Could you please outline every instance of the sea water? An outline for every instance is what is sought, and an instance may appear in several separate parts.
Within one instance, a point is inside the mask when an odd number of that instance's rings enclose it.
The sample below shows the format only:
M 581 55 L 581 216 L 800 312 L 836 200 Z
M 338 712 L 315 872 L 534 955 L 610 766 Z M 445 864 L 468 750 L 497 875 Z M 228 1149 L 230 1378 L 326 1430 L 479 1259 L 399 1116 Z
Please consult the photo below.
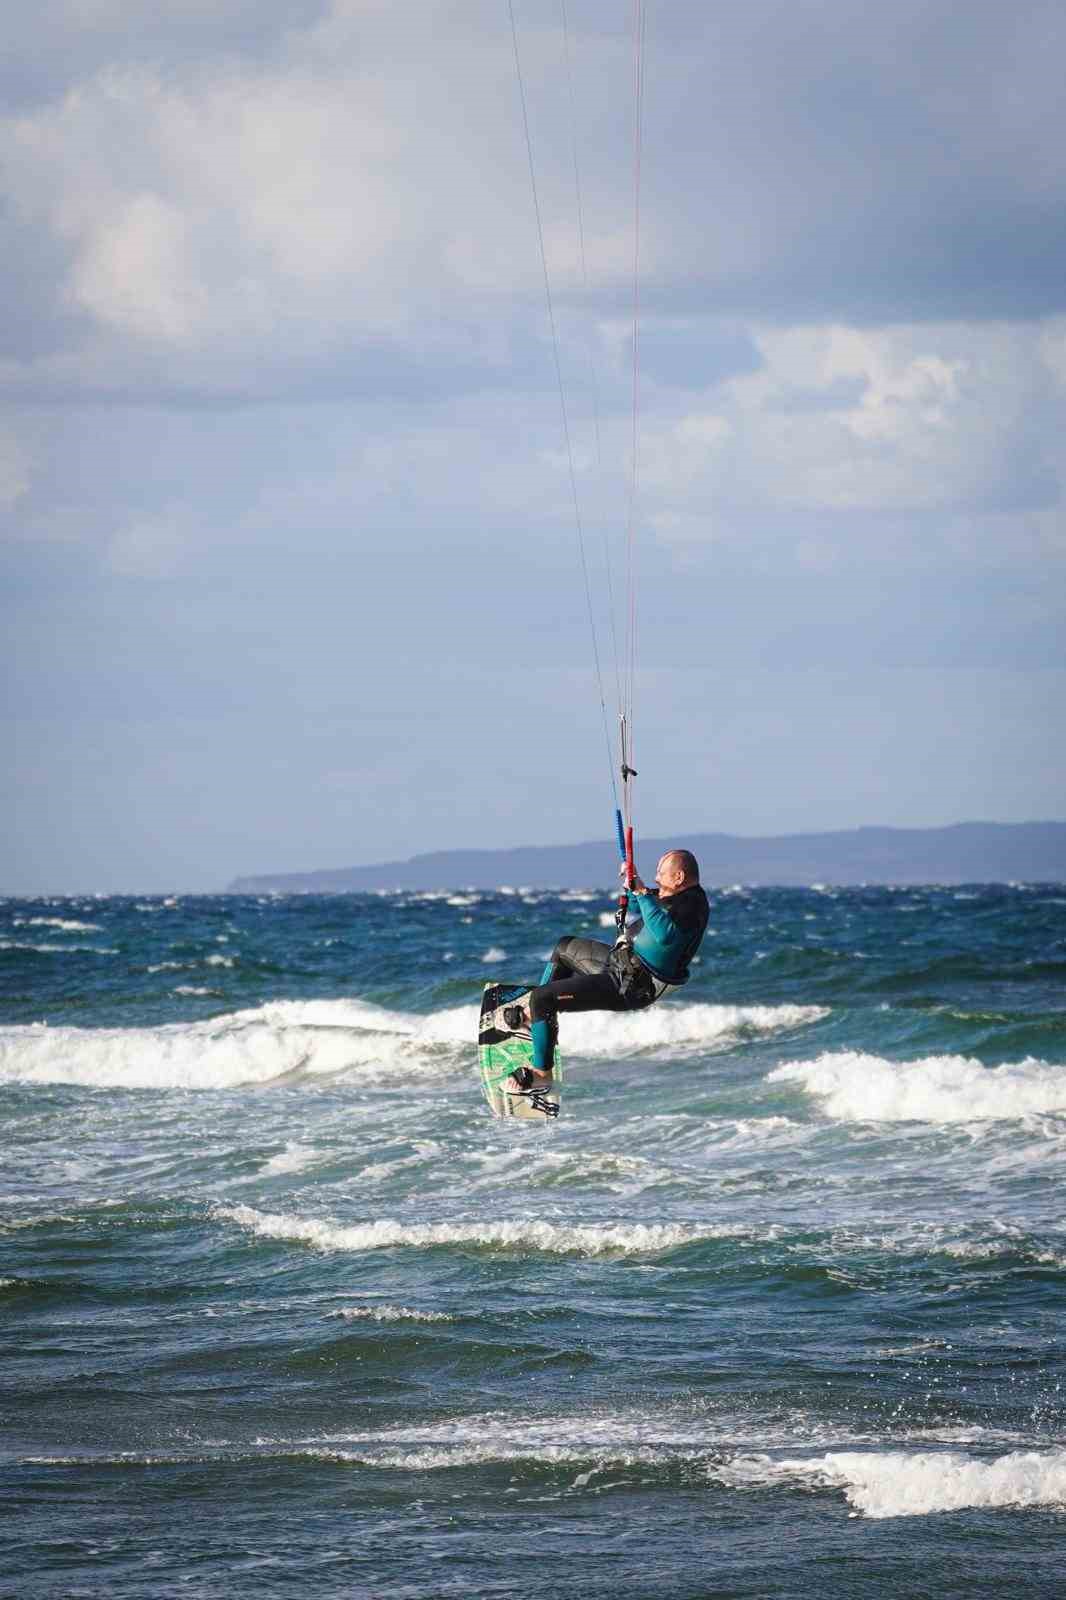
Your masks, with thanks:
M 560 933 L 612 937 L 607 892 L 10 900 L 0 904 L 0 1418 L 0 1593 L 11 1596 L 631 1596 L 1062 1595 L 1066 1590 L 1066 889 L 1022 886 L 717 891 L 702 956 L 685 990 L 643 1014 L 563 1019 L 566 1097 L 558 1124 L 493 1122 L 479 1096 L 473 1043 L 482 981 L 533 978 Z

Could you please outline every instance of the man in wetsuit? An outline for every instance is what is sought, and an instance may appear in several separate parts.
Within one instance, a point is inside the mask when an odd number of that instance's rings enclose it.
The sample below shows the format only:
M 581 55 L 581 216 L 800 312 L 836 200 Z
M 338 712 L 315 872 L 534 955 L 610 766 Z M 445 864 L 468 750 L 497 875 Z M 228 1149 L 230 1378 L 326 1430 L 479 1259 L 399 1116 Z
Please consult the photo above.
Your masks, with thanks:
M 657 863 L 656 890 L 649 890 L 637 875 L 629 888 L 641 918 L 629 924 L 612 948 L 601 941 L 564 936 L 554 949 L 541 984 L 531 990 L 525 1002 L 508 1007 L 503 1014 L 510 1027 L 524 1032 L 528 1025 L 534 1048 L 533 1068 L 523 1069 L 521 1087 L 527 1090 L 551 1078 L 558 1032 L 558 1013 L 598 1010 L 625 1011 L 643 1009 L 688 978 L 690 964 L 704 936 L 709 916 L 708 899 L 700 884 L 698 863 L 689 850 L 669 850 Z

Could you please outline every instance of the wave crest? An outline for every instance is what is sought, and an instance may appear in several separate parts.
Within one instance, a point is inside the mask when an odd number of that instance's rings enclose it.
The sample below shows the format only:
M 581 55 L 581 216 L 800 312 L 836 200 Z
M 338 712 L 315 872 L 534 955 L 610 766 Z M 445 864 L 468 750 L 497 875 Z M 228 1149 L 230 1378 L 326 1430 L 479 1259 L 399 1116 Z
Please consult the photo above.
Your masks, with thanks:
M 0 1081 L 75 1084 L 87 1087 L 225 1089 L 291 1078 L 352 1074 L 371 1079 L 454 1072 L 461 1054 L 472 1062 L 479 1007 L 470 1004 L 423 1015 L 391 1011 L 365 1001 L 354 1000 L 278 1001 L 206 1020 L 147 1028 L 84 1028 L 35 1025 L 0 1028 Z M 712 1047 L 749 1034 L 765 1034 L 803 1026 L 826 1014 L 822 1007 L 746 1007 L 675 1003 L 627 1016 L 601 1013 L 564 1018 L 563 1049 L 581 1057 L 613 1059 L 645 1052 Z
M 1019 1063 L 990 1068 L 973 1059 L 955 1056 L 939 1056 L 899 1063 L 859 1052 L 829 1052 L 812 1061 L 785 1063 L 768 1074 L 766 1082 L 794 1083 L 823 1102 L 825 1114 L 842 1122 L 910 1121 L 945 1124 L 986 1120 L 1015 1119 L 1036 1114 L 1066 1112 L 1066 1068 L 1028 1058 Z
M 455 1318 L 447 1313 L 436 1311 L 427 1311 L 396 1305 L 383 1304 L 376 1306 L 354 1306 L 342 1308 L 328 1313 L 328 1320 L 357 1321 L 372 1321 L 380 1323 L 413 1322 L 426 1324 L 455 1322 Z
M 265 1213 L 244 1204 L 218 1207 L 215 1215 L 243 1227 L 260 1238 L 304 1243 L 324 1252 L 355 1252 L 398 1247 L 430 1248 L 462 1245 L 485 1248 L 514 1249 L 553 1255 L 643 1255 L 660 1253 L 708 1239 L 746 1237 L 751 1231 L 738 1225 L 703 1226 L 676 1224 L 640 1224 L 618 1225 L 571 1224 L 537 1219 L 502 1221 L 408 1224 L 392 1219 L 364 1223 L 342 1224 L 303 1218 L 294 1215 Z
M 849 1503 L 871 1519 L 926 1515 L 969 1508 L 1003 1508 L 1021 1506 L 1066 1505 L 1066 1451 L 1017 1451 L 988 1461 L 958 1452 L 843 1451 L 803 1460 L 770 1460 L 764 1457 L 734 1462 L 731 1477 L 733 1484 L 768 1482 L 788 1477 L 825 1486 L 842 1488 Z

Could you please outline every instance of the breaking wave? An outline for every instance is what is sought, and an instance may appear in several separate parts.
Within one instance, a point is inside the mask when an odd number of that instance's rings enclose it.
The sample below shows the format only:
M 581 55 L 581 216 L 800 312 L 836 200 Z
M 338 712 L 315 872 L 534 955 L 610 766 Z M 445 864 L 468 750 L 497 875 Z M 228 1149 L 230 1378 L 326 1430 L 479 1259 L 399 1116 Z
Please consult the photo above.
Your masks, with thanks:
M 716 1475 L 734 1487 L 770 1485 L 791 1479 L 815 1486 L 841 1488 L 850 1505 L 872 1519 L 927 1515 L 971 1508 L 999 1508 L 1066 1505 L 1066 1450 L 1016 1451 L 989 1461 L 958 1452 L 839 1451 L 808 1459 L 776 1460 L 766 1457 L 740 1458 Z
M 369 1079 L 454 1072 L 461 1055 L 469 1056 L 476 1036 L 478 1006 L 468 1004 L 425 1015 L 399 1012 L 353 1000 L 279 1001 L 201 1021 L 148 1028 L 82 1028 L 36 1024 L 0 1028 L 0 1082 L 58 1083 L 124 1088 L 226 1089 L 304 1076 L 310 1078 L 351 1073 Z M 734 1039 L 796 1029 L 827 1015 L 824 1008 L 809 1006 L 725 1006 L 673 1003 L 628 1016 L 586 1015 L 563 1019 L 563 1048 L 572 1055 L 614 1059 L 643 1052 L 713 1047 Z
M 13 926 L 47 927 L 62 931 L 73 931 L 80 932 L 101 931 L 101 924 L 57 917 L 45 916 L 34 916 L 30 917 L 14 917 Z
M 353 1224 L 343 1224 L 259 1211 L 247 1205 L 219 1206 L 215 1214 L 262 1238 L 303 1243 L 322 1251 L 358 1252 L 395 1247 L 432 1248 L 453 1245 L 528 1251 L 552 1255 L 643 1255 L 661 1253 L 704 1240 L 749 1237 L 750 1229 L 737 1225 L 637 1224 L 574 1224 L 534 1219 L 502 1221 L 408 1224 L 392 1219 Z
M 445 1312 L 426 1311 L 400 1306 L 383 1304 L 378 1306 L 356 1306 L 341 1308 L 327 1314 L 330 1320 L 355 1321 L 370 1321 L 381 1323 L 413 1322 L 418 1323 L 450 1323 L 457 1319 Z
M 263 1438 L 244 1446 L 218 1444 L 174 1451 L 132 1451 L 25 1457 L 27 1465 L 149 1468 L 199 1461 L 311 1460 L 385 1471 L 419 1473 L 505 1467 L 510 1471 L 565 1473 L 570 1493 L 624 1486 L 626 1469 L 639 1469 L 641 1485 L 703 1482 L 734 1490 L 755 1492 L 788 1488 L 841 1492 L 856 1514 L 875 1520 L 927 1516 L 970 1509 L 987 1510 L 1066 1506 L 1066 1450 L 1019 1450 L 988 1459 L 956 1450 L 838 1449 L 801 1457 L 737 1450 L 730 1429 L 676 1428 L 668 1418 L 656 1426 L 649 1420 L 547 1418 L 522 1422 L 491 1414 L 432 1425 L 294 1439 Z M 438 1320 L 437 1316 L 384 1307 L 401 1319 Z
M 826 1115 L 844 1122 L 864 1121 L 950 1123 L 1021 1118 L 1030 1115 L 1066 1112 L 1066 1068 L 1029 1058 L 1019 1063 L 988 1067 L 973 1059 L 955 1056 L 934 1056 L 911 1062 L 894 1062 L 856 1051 L 821 1054 L 815 1061 L 786 1063 L 767 1074 L 767 1082 L 793 1083 L 820 1100 Z

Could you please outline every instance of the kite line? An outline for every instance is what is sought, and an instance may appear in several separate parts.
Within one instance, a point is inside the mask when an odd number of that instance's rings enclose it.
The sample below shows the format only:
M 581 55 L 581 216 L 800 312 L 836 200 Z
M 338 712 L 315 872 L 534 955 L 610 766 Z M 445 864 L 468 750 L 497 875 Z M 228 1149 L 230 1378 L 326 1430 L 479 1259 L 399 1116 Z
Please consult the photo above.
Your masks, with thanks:
M 596 683 L 603 724 L 619 850 L 627 865 L 627 890 L 634 876 L 633 843 L 634 713 L 637 654 L 637 624 L 635 556 L 639 482 L 640 366 L 640 227 L 646 39 L 645 0 L 632 0 L 634 122 L 633 126 L 632 381 L 628 502 L 625 536 L 625 630 L 623 652 L 619 651 L 612 561 L 604 516 L 604 552 L 619 741 L 615 752 L 610 733 L 598 635 L 558 333 L 544 233 L 514 1 L 508 0 L 514 61 L 551 340 Z M 588 276 L 569 23 L 565 0 L 560 0 L 562 33 L 582 286 L 587 301 Z M 594 341 L 590 336 L 590 393 L 597 466 L 604 475 Z M 628 894 L 623 891 L 617 916 L 624 923 Z M 621 778 L 621 798 L 615 774 Z

